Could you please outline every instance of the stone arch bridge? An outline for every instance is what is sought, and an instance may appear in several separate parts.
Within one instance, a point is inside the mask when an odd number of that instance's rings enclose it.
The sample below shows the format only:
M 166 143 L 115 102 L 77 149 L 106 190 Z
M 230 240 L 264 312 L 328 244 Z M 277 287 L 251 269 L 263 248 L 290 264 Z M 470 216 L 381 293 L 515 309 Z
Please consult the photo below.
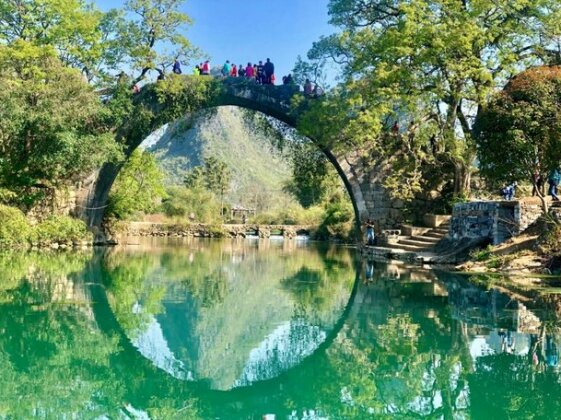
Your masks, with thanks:
M 275 86 L 267 85 L 258 85 L 246 79 L 229 79 L 221 80 L 204 77 L 180 76 L 186 90 L 193 85 L 206 85 L 205 98 L 195 103 L 190 102 L 189 94 L 184 95 L 188 104 L 182 110 L 180 102 L 163 100 L 158 96 L 157 85 L 146 85 L 134 99 L 135 113 L 150 116 L 140 124 L 130 121 L 118 130 L 118 134 L 125 146 L 125 154 L 127 159 L 147 136 L 164 124 L 206 108 L 222 106 L 237 106 L 256 111 L 279 120 L 291 127 L 297 129 L 299 119 L 305 111 L 310 102 L 318 99 L 311 98 L 301 101 L 298 107 L 292 106 L 292 98 L 299 93 L 299 87 L 292 85 Z M 337 154 L 311 139 L 322 151 L 341 177 L 352 201 L 357 223 L 368 218 L 376 220 L 381 228 L 394 227 L 401 222 L 400 202 L 391 200 L 382 184 L 384 170 L 382 164 L 375 167 L 364 164 L 358 153 L 351 151 L 344 154 Z M 78 190 L 75 214 L 87 222 L 101 241 L 103 237 L 102 222 L 110 190 L 120 170 L 123 165 L 108 162 L 81 184 Z

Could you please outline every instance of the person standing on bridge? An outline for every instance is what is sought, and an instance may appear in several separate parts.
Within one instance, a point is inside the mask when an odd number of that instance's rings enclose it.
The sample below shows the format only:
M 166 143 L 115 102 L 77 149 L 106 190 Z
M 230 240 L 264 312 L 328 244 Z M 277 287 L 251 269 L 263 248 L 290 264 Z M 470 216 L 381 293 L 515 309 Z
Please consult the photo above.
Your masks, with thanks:
M 307 96 L 311 96 L 313 93 L 313 86 L 310 80 L 308 79 L 306 79 L 304 86 L 304 95 Z
M 241 63 L 238 67 L 238 77 L 245 77 L 246 70 Z
M 180 62 L 176 59 L 173 66 L 173 73 L 177 74 L 181 74 L 182 72 Z
M 228 77 L 230 74 L 231 70 L 231 66 L 229 60 L 226 60 L 225 64 L 223 66 L 222 70 L 222 74 L 224 77 Z
M 264 66 L 265 82 L 264 84 L 272 84 L 272 77 L 274 74 L 274 65 L 270 60 L 268 57 Z
M 209 60 L 206 60 L 201 66 L 201 75 L 210 75 L 210 64 Z
M 253 79 L 255 75 L 254 73 L 254 69 L 251 63 L 249 61 L 245 70 L 245 76 L 250 79 Z
M 258 84 L 265 84 L 265 68 L 261 60 L 257 66 L 257 80 Z

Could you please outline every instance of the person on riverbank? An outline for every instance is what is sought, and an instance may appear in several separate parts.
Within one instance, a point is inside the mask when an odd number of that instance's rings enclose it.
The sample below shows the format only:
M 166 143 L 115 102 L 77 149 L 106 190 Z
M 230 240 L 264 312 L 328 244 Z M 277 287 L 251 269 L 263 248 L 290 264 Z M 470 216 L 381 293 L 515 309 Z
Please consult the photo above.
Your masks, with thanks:
M 561 174 L 560 170 L 557 168 L 553 170 L 552 170 L 548 177 L 549 189 L 549 195 L 551 195 L 553 201 L 559 201 L 559 197 L 557 195 L 557 191 L 559 184 L 561 181 Z
M 366 224 L 365 222 L 366 232 L 366 243 L 371 246 L 375 245 L 375 228 L 374 224 L 371 219 L 367 219 Z
M 517 183 L 513 182 L 502 189 L 502 193 L 504 201 L 505 200 L 510 201 L 514 199 L 515 192 L 517 187 Z
M 537 168 L 533 175 L 533 185 L 532 196 L 535 196 L 541 194 L 543 195 L 543 179 L 538 169 Z

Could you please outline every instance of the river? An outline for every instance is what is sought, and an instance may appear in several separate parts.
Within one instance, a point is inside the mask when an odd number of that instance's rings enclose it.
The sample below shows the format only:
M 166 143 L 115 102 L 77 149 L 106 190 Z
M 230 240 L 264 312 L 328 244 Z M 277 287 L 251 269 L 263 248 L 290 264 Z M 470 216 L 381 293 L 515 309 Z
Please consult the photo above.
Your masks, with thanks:
M 402 418 L 493 419 L 561 418 L 561 378 L 558 359 L 561 339 L 555 299 L 537 305 L 535 299 L 513 295 L 480 279 L 393 263 L 361 262 L 351 248 L 301 241 L 265 240 L 180 240 L 146 239 L 133 246 L 71 253 L 0 253 L 0 418 L 193 419 L 293 419 Z

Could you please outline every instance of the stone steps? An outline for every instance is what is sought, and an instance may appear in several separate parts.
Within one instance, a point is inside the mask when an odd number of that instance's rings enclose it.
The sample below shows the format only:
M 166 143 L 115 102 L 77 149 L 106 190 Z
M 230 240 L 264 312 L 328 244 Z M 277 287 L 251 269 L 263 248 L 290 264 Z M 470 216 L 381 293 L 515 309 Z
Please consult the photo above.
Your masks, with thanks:
M 438 242 L 442 239 L 443 236 L 434 237 L 432 236 L 426 236 L 422 235 L 424 236 L 413 236 L 409 238 L 409 239 L 413 240 L 430 244 L 434 244 Z
M 415 246 L 421 248 L 431 248 L 435 245 L 434 244 L 433 242 L 428 242 L 414 238 L 407 238 L 403 239 L 399 239 L 398 246 L 405 245 L 410 245 Z

